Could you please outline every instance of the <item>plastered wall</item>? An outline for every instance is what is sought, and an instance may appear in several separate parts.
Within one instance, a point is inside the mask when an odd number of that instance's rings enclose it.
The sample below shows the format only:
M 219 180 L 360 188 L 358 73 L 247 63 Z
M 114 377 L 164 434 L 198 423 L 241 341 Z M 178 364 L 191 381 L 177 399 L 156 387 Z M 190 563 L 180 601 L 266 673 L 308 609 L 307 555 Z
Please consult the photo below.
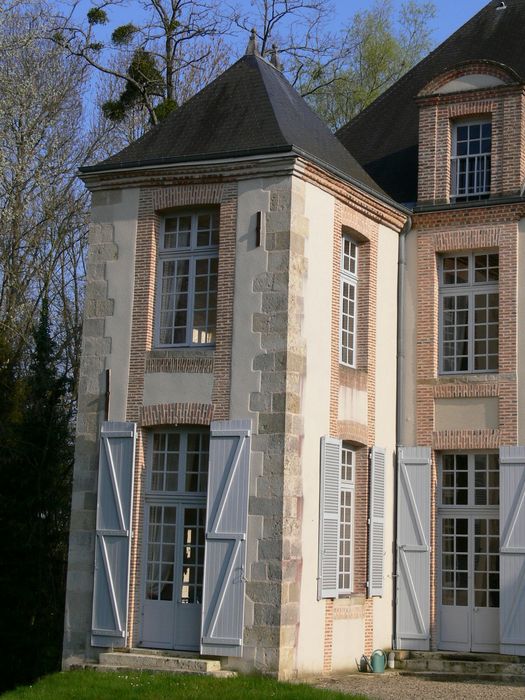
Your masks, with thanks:
M 329 311 L 331 306 L 332 226 L 334 211 L 333 197 L 312 185 L 307 184 L 304 189 L 304 216 L 308 219 L 309 232 L 305 245 L 305 257 L 309 260 L 304 282 L 304 311 L 303 334 L 306 350 L 306 368 L 302 398 L 302 411 L 304 418 L 304 437 L 302 447 L 302 460 L 304 499 L 302 543 L 303 547 L 303 571 L 301 591 L 301 607 L 297 667 L 299 673 L 309 673 L 322 671 L 325 601 L 317 601 L 319 514 L 319 494 L 320 438 L 329 434 L 329 414 L 330 388 L 328 378 L 330 374 L 330 344 L 331 322 Z

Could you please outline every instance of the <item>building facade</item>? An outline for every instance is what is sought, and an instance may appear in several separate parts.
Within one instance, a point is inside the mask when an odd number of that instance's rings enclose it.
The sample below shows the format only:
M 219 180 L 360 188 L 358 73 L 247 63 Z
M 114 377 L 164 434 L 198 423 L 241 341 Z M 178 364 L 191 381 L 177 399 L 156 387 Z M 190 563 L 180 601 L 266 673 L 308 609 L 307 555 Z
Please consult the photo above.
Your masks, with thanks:
M 65 627 L 64 666 L 97 658 L 100 649 L 140 647 L 186 651 L 221 657 L 228 668 L 265 671 L 283 678 L 354 668 L 355 659 L 377 647 L 525 653 L 525 385 L 519 372 L 525 356 L 519 329 L 525 323 L 522 293 L 525 164 L 524 63 L 517 28 L 525 17 L 525 1 L 509 0 L 503 10 L 494 1 L 334 137 L 306 106 L 275 67 L 259 57 L 252 41 L 247 55 L 171 117 L 112 159 L 84 170 L 83 178 L 93 195 Z

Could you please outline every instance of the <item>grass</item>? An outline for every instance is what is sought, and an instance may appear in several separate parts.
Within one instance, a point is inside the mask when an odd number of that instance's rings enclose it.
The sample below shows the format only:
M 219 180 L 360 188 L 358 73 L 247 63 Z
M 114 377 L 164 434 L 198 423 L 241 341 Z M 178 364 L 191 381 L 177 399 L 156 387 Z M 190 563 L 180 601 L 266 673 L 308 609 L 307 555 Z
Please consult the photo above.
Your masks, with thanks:
M 100 673 L 88 670 L 58 673 L 44 677 L 32 685 L 20 687 L 1 696 L 3 700 L 170 700 L 266 700 L 270 698 L 289 700 L 360 700 L 356 697 L 332 691 L 317 689 L 307 685 L 280 683 L 272 679 L 258 676 L 241 676 L 236 678 L 222 679 L 185 675 L 159 674 L 151 674 L 147 672 L 113 673 Z

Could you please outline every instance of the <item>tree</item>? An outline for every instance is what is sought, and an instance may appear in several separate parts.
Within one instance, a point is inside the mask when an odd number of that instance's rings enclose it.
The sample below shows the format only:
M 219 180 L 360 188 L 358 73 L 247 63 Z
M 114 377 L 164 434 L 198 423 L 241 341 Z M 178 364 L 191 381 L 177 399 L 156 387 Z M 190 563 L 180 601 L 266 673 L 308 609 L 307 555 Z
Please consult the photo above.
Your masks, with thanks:
M 318 53 L 322 50 L 326 53 L 330 50 L 330 45 L 325 45 L 324 49 L 320 49 L 315 40 L 320 31 L 326 40 L 327 35 L 326 24 L 333 15 L 332 5 L 325 0 L 254 0 L 250 5 L 250 10 L 244 11 L 238 7 L 233 11 L 233 19 L 236 25 L 245 32 L 249 32 L 251 27 L 255 28 L 258 39 L 260 43 L 259 50 L 263 56 L 269 54 L 273 43 L 279 42 L 279 51 L 286 55 L 299 56 L 303 53 Z
M 89 9 L 84 22 L 76 22 L 78 1 L 68 16 L 57 17 L 53 34 L 54 40 L 72 55 L 81 58 L 98 71 L 121 81 L 123 88 L 117 98 L 108 100 L 103 104 L 104 116 L 114 121 L 122 121 L 138 104 L 146 110 L 151 124 L 155 124 L 181 103 L 190 85 L 196 92 L 202 80 L 195 80 L 196 72 L 201 71 L 209 82 L 223 67 L 223 43 L 221 36 L 226 28 L 226 22 L 221 17 L 213 0 L 143 0 L 139 3 L 141 20 L 140 24 L 127 23 L 116 27 L 107 40 L 103 40 L 103 27 L 110 22 L 110 9 L 118 4 L 118 0 L 110 1 Z
M 9 634 L 3 634 L 0 647 L 3 663 L 2 686 L 6 688 L 17 683 L 30 680 L 59 667 L 62 641 L 66 564 L 73 448 L 71 421 L 70 382 L 59 369 L 61 362 L 56 346 L 51 336 L 48 301 L 44 295 L 41 304 L 39 321 L 32 335 L 33 347 L 27 369 L 18 357 L 14 363 L 12 351 L 2 336 L 0 347 L 3 363 L 0 367 L 0 381 L 6 401 L 2 408 L 2 451 L 0 455 L 0 559 L 2 566 L 0 577 L 0 594 L 2 601 L 2 629 L 9 630 Z
M 312 63 L 303 72 L 299 88 L 312 106 L 333 129 L 339 128 L 364 109 L 422 58 L 431 47 L 431 22 L 435 16 L 435 6 L 430 2 L 418 3 L 414 0 L 410 0 L 402 5 L 396 22 L 391 0 L 377 1 L 372 8 L 355 14 L 350 25 L 341 34 L 341 45 L 346 47 L 339 57 L 327 65 Z
M 4 17 L 0 29 L 0 198 L 0 326 L 8 335 L 16 354 L 23 354 L 44 289 L 48 292 L 53 331 L 64 352 L 62 360 L 75 375 L 80 353 L 79 329 L 82 305 L 81 281 L 88 220 L 88 195 L 77 180 L 77 167 L 94 155 L 96 146 L 87 140 L 84 129 L 81 97 L 86 78 L 84 65 L 68 59 L 59 48 L 40 38 L 47 29 L 37 7 L 30 12 L 15 9 Z

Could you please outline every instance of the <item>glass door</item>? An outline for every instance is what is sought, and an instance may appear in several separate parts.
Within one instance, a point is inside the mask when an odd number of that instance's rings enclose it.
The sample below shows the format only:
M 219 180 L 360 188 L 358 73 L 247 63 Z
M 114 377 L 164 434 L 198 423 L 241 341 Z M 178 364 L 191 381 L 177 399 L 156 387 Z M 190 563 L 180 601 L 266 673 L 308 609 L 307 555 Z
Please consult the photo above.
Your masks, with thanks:
M 150 647 L 189 650 L 199 649 L 200 640 L 205 539 L 206 502 L 209 444 L 209 433 L 201 430 L 184 431 L 154 432 L 150 441 L 150 467 L 147 478 L 148 487 L 145 493 L 145 537 L 143 553 L 143 587 L 141 645 Z
M 460 651 L 499 651 L 499 463 L 497 454 L 453 454 L 443 455 L 442 460 L 438 535 L 439 545 L 438 602 L 440 649 Z

